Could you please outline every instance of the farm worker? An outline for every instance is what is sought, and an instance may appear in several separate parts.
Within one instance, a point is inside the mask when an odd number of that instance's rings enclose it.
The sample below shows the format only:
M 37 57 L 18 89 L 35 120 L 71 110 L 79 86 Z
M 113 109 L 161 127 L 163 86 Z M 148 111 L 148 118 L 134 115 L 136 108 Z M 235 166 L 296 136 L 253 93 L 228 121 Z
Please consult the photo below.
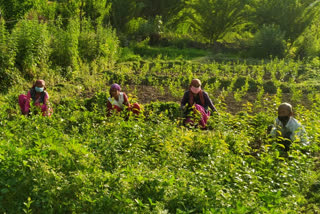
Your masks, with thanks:
M 47 92 L 46 93 L 45 81 L 43 80 L 37 80 L 27 94 L 28 95 L 22 94 L 20 95 L 18 99 L 22 114 L 27 116 L 30 112 L 30 100 L 32 100 L 34 106 L 38 107 L 41 111 L 43 116 L 50 116 L 52 112 L 52 110 L 49 106 L 49 96 Z
M 305 145 L 309 144 L 306 132 L 304 128 L 293 116 L 293 110 L 291 104 L 287 103 L 282 103 L 278 108 L 278 116 L 275 120 L 275 122 L 271 130 L 270 135 L 273 137 L 280 137 L 284 138 L 281 142 L 285 147 L 284 151 L 288 151 L 290 145 L 292 141 L 299 140 Z
M 189 123 L 193 124 L 194 115 L 199 115 L 199 124 L 202 128 L 206 128 L 207 121 L 210 115 L 210 111 L 208 110 L 208 106 L 214 113 L 214 111 L 218 113 L 217 109 L 215 107 L 212 102 L 212 101 L 207 93 L 201 89 L 201 81 L 198 79 L 193 79 L 190 85 L 189 86 L 189 90 L 185 92 L 181 102 L 181 109 L 184 110 L 185 108 L 185 112 L 186 119 L 184 120 L 184 124 L 189 124 Z
M 120 112 L 127 108 L 127 110 L 131 111 L 135 114 L 138 115 L 140 112 L 140 105 L 136 103 L 132 104 L 129 103 L 127 95 L 123 92 L 121 92 L 121 86 L 115 83 L 113 84 L 112 84 L 109 91 L 110 95 L 110 96 L 107 101 L 107 105 L 108 113 L 109 116 L 114 109 L 116 112 Z

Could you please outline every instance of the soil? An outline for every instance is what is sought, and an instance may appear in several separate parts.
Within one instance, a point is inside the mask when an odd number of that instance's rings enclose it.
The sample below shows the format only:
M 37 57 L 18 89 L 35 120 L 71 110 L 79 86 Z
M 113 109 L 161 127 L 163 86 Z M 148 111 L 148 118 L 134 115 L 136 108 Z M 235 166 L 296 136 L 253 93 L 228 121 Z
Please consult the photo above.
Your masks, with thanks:
M 131 86 L 125 87 L 122 89 L 128 94 L 135 94 L 137 97 L 139 103 L 144 104 L 157 101 L 166 102 L 175 102 L 180 103 L 180 102 L 182 98 L 183 97 L 179 98 L 173 96 L 168 92 L 167 91 L 163 92 L 153 86 L 137 85 L 133 86 L 132 84 Z M 233 94 L 229 94 L 225 99 L 226 107 L 227 112 L 234 114 L 238 113 L 247 102 L 253 103 L 256 99 L 257 95 L 257 93 L 247 93 L 242 99 L 240 102 L 235 100 Z M 287 93 L 283 93 L 283 100 L 288 101 L 286 102 L 291 102 L 291 94 Z M 306 96 L 304 96 L 301 103 L 306 106 L 310 106 L 311 104 L 309 100 L 308 100 Z M 218 96 L 221 92 L 218 92 L 214 95 Z

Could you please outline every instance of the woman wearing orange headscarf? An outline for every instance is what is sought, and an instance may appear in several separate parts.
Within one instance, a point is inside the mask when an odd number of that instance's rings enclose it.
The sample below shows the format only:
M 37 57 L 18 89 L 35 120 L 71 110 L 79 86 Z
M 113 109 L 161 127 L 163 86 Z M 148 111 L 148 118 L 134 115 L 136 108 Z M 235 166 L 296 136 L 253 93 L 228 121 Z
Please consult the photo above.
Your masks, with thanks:
M 185 105 L 186 107 L 185 113 L 186 117 L 186 118 L 184 122 L 186 124 L 190 123 L 193 124 L 193 120 L 194 114 L 200 113 L 199 125 L 203 128 L 207 127 L 206 126 L 207 121 L 210 115 L 210 111 L 207 109 L 210 108 L 213 112 L 216 111 L 217 113 L 217 110 L 213 104 L 212 101 L 207 93 L 201 89 L 201 81 L 198 79 L 193 79 L 189 87 L 189 90 L 185 92 L 181 102 L 181 109 L 184 109 Z

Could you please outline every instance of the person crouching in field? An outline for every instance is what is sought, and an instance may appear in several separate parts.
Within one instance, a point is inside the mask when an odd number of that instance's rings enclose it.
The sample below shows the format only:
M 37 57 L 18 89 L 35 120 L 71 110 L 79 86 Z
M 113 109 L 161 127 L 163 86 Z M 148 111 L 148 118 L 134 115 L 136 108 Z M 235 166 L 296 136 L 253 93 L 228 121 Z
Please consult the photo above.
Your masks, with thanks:
M 121 86 L 115 83 L 113 84 L 112 84 L 109 91 L 110 95 L 110 96 L 107 101 L 107 105 L 108 115 L 110 116 L 112 112 L 112 111 L 119 112 L 120 112 L 126 109 L 132 112 L 136 115 L 139 115 L 140 111 L 140 105 L 136 103 L 130 105 L 127 95 L 123 92 L 121 92 Z
M 290 146 L 293 140 L 294 141 L 299 140 L 305 145 L 309 144 L 306 132 L 304 128 L 293 116 L 293 111 L 292 106 L 288 103 L 282 103 L 278 108 L 278 116 L 275 120 L 275 122 L 271 130 L 270 135 L 273 137 L 280 137 L 284 138 L 279 142 L 285 146 L 284 150 L 285 152 L 289 151 Z
M 184 125 L 189 124 L 193 125 L 196 115 L 198 115 L 199 120 L 199 124 L 202 128 L 206 128 L 207 121 L 210 115 L 210 111 L 208 110 L 208 106 L 214 113 L 214 111 L 218 113 L 217 109 L 216 109 L 208 95 L 205 91 L 201 90 L 201 81 L 198 79 L 193 79 L 189 87 L 189 90 L 185 92 L 181 102 L 181 109 L 184 110 L 184 114 L 186 118 L 184 121 Z
M 50 116 L 52 112 L 52 110 L 49 106 L 49 96 L 47 92 L 46 93 L 45 81 L 43 80 L 37 80 L 27 94 L 28 95 L 23 94 L 19 95 L 19 99 L 18 99 L 22 114 L 25 115 L 29 115 L 30 113 L 30 101 L 32 101 L 34 106 L 35 106 L 41 110 L 43 116 Z

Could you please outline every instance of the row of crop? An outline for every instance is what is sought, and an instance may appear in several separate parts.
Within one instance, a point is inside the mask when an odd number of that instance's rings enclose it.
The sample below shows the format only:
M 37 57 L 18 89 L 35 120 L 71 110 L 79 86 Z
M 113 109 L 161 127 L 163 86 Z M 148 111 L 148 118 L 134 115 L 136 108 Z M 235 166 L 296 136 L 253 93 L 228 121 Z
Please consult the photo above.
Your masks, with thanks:
M 172 76 L 195 74 L 205 74 L 212 75 L 212 74 L 223 77 L 245 76 L 249 76 L 256 79 L 261 78 L 264 80 L 278 80 L 282 82 L 287 82 L 291 80 L 296 81 L 302 75 L 310 72 L 310 68 L 318 68 L 319 63 L 315 60 L 312 62 L 306 62 L 290 60 L 281 60 L 275 59 L 267 62 L 260 61 L 255 64 L 248 64 L 245 62 L 236 61 L 238 62 L 229 61 L 206 63 L 201 64 L 187 61 L 167 61 L 155 60 L 151 62 L 142 60 L 140 61 L 121 63 L 116 66 L 113 70 L 120 72 L 130 69 L 139 74 L 149 73 L 161 75 L 174 75 Z

